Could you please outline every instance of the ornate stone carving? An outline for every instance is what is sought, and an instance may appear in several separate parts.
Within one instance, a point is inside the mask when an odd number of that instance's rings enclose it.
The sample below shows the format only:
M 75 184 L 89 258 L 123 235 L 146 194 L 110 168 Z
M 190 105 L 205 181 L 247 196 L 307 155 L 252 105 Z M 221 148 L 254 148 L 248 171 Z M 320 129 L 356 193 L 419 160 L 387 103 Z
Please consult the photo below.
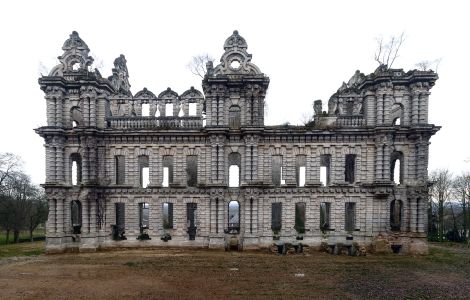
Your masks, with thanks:
M 93 58 L 88 55 L 90 51 L 86 43 L 81 39 L 76 31 L 73 31 L 69 38 L 64 43 L 62 48 L 65 52 L 60 56 L 58 57 L 60 64 L 53 68 L 48 76 L 63 76 L 64 72 L 81 71 L 87 71 L 88 67 L 93 63 Z

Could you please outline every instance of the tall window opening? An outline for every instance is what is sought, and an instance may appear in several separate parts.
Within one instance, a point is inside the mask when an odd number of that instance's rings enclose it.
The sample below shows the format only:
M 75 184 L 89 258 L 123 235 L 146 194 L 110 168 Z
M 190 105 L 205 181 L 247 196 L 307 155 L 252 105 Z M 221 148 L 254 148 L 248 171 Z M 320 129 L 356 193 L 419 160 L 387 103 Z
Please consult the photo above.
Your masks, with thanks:
M 173 229 L 173 203 L 172 203 L 167 202 L 163 203 L 163 228 L 166 229 Z
M 331 203 L 327 202 L 321 202 L 320 205 L 320 229 L 323 231 L 328 230 L 331 228 L 330 225 L 330 213 Z
M 282 203 L 280 202 L 274 202 L 276 203 L 272 203 L 272 220 L 271 229 L 276 233 L 277 233 L 281 230 L 282 226 Z
M 305 186 L 306 170 L 306 156 L 304 155 L 298 155 L 296 158 L 296 178 L 297 186 L 301 187 Z
M 396 231 L 400 231 L 401 227 L 402 219 L 402 214 L 403 204 L 401 200 L 392 200 L 390 204 L 390 224 L 391 230 Z
M 229 164 L 229 187 L 238 187 L 240 186 L 241 162 L 241 155 L 238 153 L 234 152 L 229 154 L 228 158 Z
M 395 126 L 403 125 L 401 123 L 401 119 L 402 118 L 398 117 L 394 119 L 392 124 Z
M 169 185 L 173 183 L 173 156 L 164 156 L 162 161 L 163 171 L 163 179 L 162 186 L 165 187 L 169 187 Z
M 229 127 L 232 129 L 240 129 L 241 119 L 240 107 L 236 105 L 234 105 L 229 108 Z
M 139 203 L 139 224 L 141 233 L 143 233 L 144 230 L 149 228 L 149 204 L 145 202 L 141 203 Z
M 142 111 L 141 115 L 144 116 L 150 116 L 150 104 L 148 103 L 143 103 L 142 106 Z
M 233 200 L 229 202 L 228 207 L 228 230 L 229 232 L 238 233 L 240 229 L 240 205 L 238 201 Z
M 390 173 L 391 181 L 393 181 L 398 185 L 403 183 L 403 153 L 398 151 L 394 151 L 391 155 Z
M 356 222 L 356 203 L 352 202 L 346 202 L 345 205 L 345 231 L 351 232 L 355 230 Z
M 272 156 L 272 181 L 275 186 L 281 186 L 282 178 L 282 156 L 278 155 L 274 155 L 276 156 Z
M 348 183 L 354 183 L 355 179 L 355 167 L 356 155 L 354 154 L 347 154 L 345 157 L 345 181 Z
M 125 156 L 121 155 L 117 155 L 116 157 L 115 155 L 115 183 L 119 185 L 124 184 L 125 182 Z
M 196 116 L 197 114 L 197 103 L 189 103 L 189 116 Z
M 197 156 L 193 155 L 191 155 L 186 157 L 186 162 L 187 182 L 187 186 L 191 187 L 195 187 L 197 184 Z
M 139 170 L 140 186 L 140 187 L 145 188 L 149 185 L 150 180 L 149 167 L 149 157 L 145 155 L 138 157 Z
M 124 240 L 126 239 L 124 235 L 125 233 L 125 203 L 115 203 L 115 211 L 116 223 L 113 227 L 113 239 L 116 240 Z
M 79 234 L 81 233 L 82 221 L 82 206 L 80 201 L 76 200 L 75 200 L 71 202 L 71 214 L 72 230 L 73 234 Z
M 173 103 L 166 103 L 165 106 L 165 116 L 173 116 Z
M 75 127 L 83 125 L 83 116 L 81 111 L 79 107 L 72 107 L 71 111 L 70 111 L 72 123 L 72 127 Z
M 254 233 L 253 232 L 253 198 L 251 198 L 250 201 L 250 234 Z
M 82 162 L 80 154 L 74 152 L 71 156 L 71 160 L 72 164 L 71 169 L 72 185 L 77 185 L 82 182 Z
M 306 203 L 302 202 L 299 202 L 295 204 L 295 230 L 300 234 L 301 234 L 305 233 L 306 213 Z
M 323 186 L 328 186 L 330 183 L 330 172 L 331 156 L 330 154 L 320 155 L 320 180 Z

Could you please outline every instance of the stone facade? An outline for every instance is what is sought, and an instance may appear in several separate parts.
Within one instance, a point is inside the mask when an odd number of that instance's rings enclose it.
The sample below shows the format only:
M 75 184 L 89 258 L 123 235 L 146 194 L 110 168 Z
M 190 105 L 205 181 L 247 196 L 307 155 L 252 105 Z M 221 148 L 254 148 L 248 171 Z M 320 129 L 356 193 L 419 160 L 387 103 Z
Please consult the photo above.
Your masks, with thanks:
M 310 246 L 355 244 L 381 251 L 426 252 L 426 206 L 429 139 L 440 128 L 428 123 L 428 97 L 438 75 L 431 71 L 405 71 L 382 66 L 367 76 L 358 71 L 329 99 L 327 113 L 318 99 L 314 104 L 314 120 L 304 126 L 264 126 L 264 103 L 269 80 L 251 60 L 245 39 L 235 31 L 225 42 L 220 64 L 214 67 L 210 61 L 202 85 L 203 93 L 192 87 L 180 95 L 169 88 L 157 95 L 145 89 L 132 96 L 125 56 L 115 59 L 111 77 L 105 78 L 90 67 L 93 61 L 86 43 L 74 31 L 64 44 L 60 64 L 38 81 L 47 101 L 47 125 L 35 131 L 45 139 L 46 159 L 46 181 L 44 185 L 49 205 L 46 249 L 50 252 L 77 249 L 84 251 L 107 247 L 150 246 L 181 246 L 257 248 L 279 243 L 300 242 Z

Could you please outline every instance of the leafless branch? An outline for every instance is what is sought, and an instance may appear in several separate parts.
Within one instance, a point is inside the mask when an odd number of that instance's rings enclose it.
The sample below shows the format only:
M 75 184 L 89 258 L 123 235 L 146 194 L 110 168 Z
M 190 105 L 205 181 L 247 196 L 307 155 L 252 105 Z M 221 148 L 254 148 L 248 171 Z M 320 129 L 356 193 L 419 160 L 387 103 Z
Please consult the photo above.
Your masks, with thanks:
M 214 58 L 209 55 L 207 53 L 201 55 L 193 56 L 191 61 L 187 64 L 187 68 L 191 71 L 191 73 L 200 77 L 203 79 L 207 71 L 206 67 L 206 63 L 210 61 L 214 61 Z

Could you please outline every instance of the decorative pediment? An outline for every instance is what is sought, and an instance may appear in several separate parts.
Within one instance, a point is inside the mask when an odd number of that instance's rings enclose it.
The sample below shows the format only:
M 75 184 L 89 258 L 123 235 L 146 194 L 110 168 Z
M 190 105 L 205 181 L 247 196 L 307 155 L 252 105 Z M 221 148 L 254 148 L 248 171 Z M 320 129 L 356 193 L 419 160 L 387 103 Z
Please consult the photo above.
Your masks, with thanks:
M 156 98 L 155 94 L 148 90 L 144 86 L 144 89 L 138 92 L 134 97 L 136 99 L 140 98 L 147 99 L 154 99 Z
M 165 90 L 166 91 L 161 92 L 158 96 L 159 99 L 164 100 L 173 100 L 178 99 L 178 94 L 175 92 L 169 87 Z
M 89 66 L 93 63 L 93 58 L 90 56 L 88 56 L 90 50 L 85 42 L 81 39 L 76 31 L 73 31 L 69 38 L 64 43 L 62 48 L 65 52 L 60 56 L 58 57 L 60 64 L 54 67 L 50 72 L 49 76 L 63 76 L 64 72 L 72 72 L 87 71 Z

